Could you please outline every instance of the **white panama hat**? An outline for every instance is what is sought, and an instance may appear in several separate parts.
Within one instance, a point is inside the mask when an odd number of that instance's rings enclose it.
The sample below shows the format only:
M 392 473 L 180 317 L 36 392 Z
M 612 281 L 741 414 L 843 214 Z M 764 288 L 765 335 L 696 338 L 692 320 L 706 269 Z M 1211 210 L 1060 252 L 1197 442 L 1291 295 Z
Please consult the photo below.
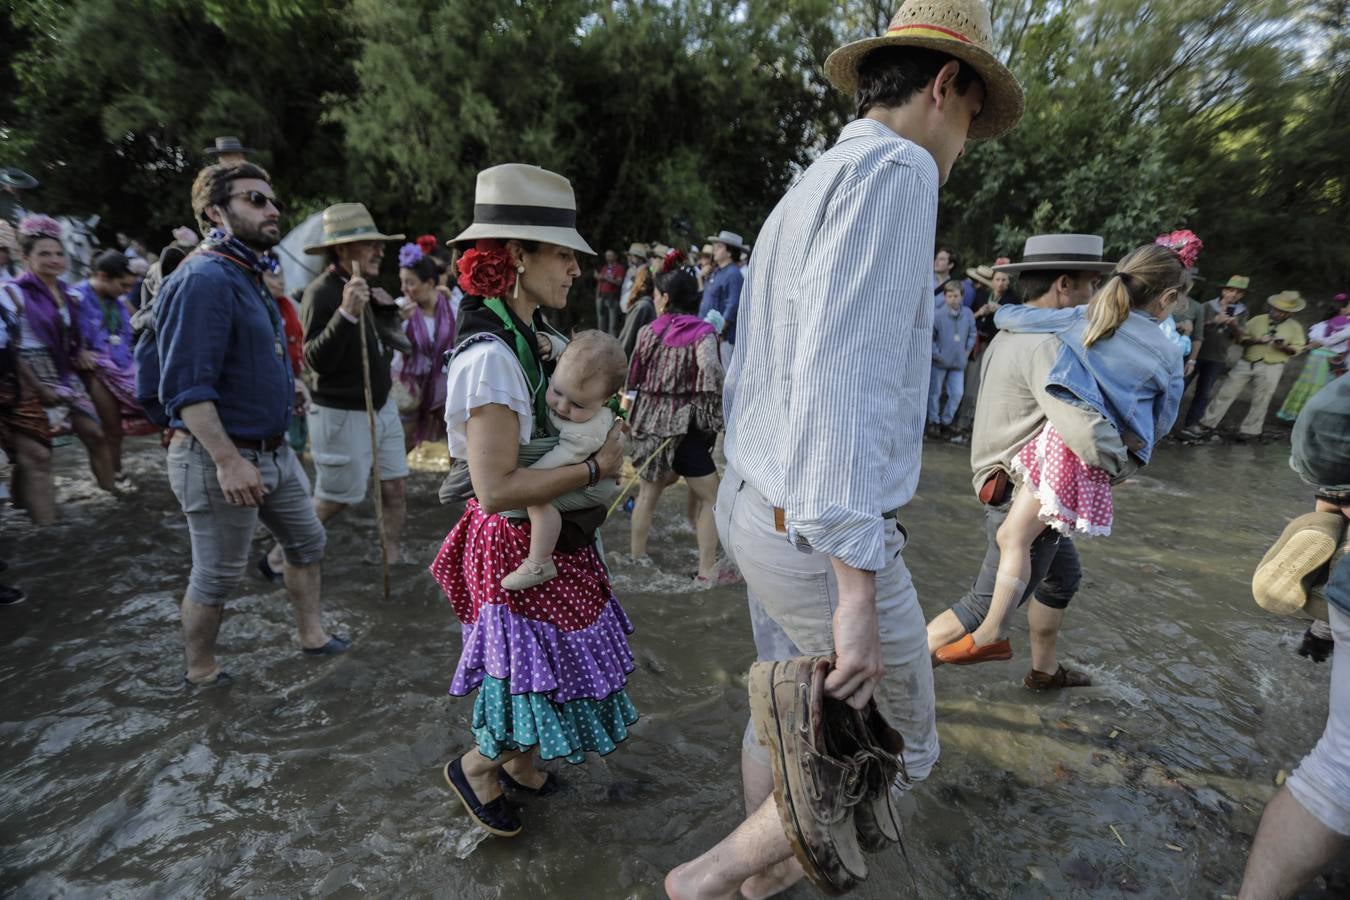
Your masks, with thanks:
M 574 191 L 567 178 L 536 166 L 523 164 L 503 164 L 483 170 L 477 175 L 473 224 L 447 243 L 457 244 L 482 239 L 529 240 L 558 245 L 589 254 L 596 253 L 576 229 L 576 207 Z

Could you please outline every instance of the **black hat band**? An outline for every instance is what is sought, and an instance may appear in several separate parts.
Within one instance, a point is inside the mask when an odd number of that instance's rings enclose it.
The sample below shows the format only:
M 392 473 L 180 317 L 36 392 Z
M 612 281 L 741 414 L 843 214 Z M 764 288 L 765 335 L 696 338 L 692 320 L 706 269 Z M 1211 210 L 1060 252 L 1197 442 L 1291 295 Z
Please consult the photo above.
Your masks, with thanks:
M 1041 253 L 1024 255 L 1021 263 L 1045 262 L 1049 261 L 1084 262 L 1102 263 L 1104 260 L 1100 254 L 1069 253 Z
M 576 229 L 576 211 L 553 207 L 501 204 L 474 204 L 474 225 L 511 225 L 568 228 Z

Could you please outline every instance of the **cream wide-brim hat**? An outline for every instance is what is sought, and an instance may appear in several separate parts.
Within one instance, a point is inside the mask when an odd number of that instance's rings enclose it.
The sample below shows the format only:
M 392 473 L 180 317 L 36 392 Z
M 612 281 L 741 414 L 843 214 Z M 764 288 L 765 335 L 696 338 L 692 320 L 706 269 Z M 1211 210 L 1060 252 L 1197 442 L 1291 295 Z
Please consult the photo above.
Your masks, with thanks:
M 1306 308 L 1306 302 L 1298 291 L 1284 291 L 1268 297 L 1267 304 L 1274 309 L 1289 313 L 1296 313 Z
M 328 248 L 342 244 L 369 241 L 398 241 L 404 239 L 405 234 L 385 235 L 376 226 L 371 215 L 363 203 L 337 203 L 325 209 L 322 218 L 322 239 L 318 243 L 304 247 L 305 254 L 320 255 Z
M 594 251 L 576 229 L 576 207 L 574 191 L 567 178 L 537 166 L 522 164 L 503 164 L 482 171 L 477 175 L 473 224 L 448 243 L 458 244 L 482 239 L 527 240 L 563 246 L 578 252 L 595 255 Z
M 990 139 L 1006 133 L 1021 119 L 1025 105 L 1024 91 L 1014 76 L 992 53 L 993 33 L 989 11 L 981 0 L 906 0 L 891 21 L 885 35 L 853 42 L 833 51 L 825 62 L 825 75 L 835 87 L 851 95 L 856 94 L 858 84 L 857 67 L 867 53 L 878 48 L 892 46 L 909 46 L 927 48 L 947 54 L 971 66 L 983 82 L 986 93 L 983 107 L 968 131 L 968 139 Z

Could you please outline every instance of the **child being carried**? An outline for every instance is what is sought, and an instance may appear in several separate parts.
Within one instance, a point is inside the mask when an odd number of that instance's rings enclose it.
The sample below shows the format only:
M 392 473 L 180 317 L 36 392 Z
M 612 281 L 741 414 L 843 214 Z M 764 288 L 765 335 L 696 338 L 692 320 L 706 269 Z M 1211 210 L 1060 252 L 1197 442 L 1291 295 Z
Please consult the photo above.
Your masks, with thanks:
M 558 445 L 529 467 L 533 469 L 556 468 L 583 462 L 603 446 L 615 421 L 615 415 L 605 404 L 623 385 L 627 375 L 628 363 L 619 340 L 601 331 L 591 330 L 579 333 L 562 351 L 546 392 L 549 422 L 559 436 Z M 531 525 L 529 555 L 515 570 L 502 579 L 501 585 L 508 590 L 523 590 L 547 582 L 558 575 L 551 557 L 561 532 L 561 513 L 550 503 L 526 508 Z

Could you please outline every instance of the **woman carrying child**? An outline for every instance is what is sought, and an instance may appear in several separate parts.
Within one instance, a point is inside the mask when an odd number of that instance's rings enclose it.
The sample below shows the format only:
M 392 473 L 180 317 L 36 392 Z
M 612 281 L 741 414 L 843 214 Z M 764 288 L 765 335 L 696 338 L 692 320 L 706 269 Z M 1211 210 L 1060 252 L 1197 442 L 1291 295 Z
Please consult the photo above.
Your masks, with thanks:
M 463 649 L 449 691 L 455 696 L 477 692 L 472 713 L 473 747 L 444 767 L 445 780 L 477 824 L 494 835 L 513 837 L 523 828 L 502 789 L 544 796 L 558 789 L 557 778 L 536 767 L 538 759 L 582 763 L 588 752 L 611 753 L 638 717 L 624 687 L 635 666 L 625 637 L 633 628 L 613 592 L 595 538 L 606 511 L 597 489 L 616 478 L 622 466 L 622 429 L 612 428 L 601 448 L 580 462 L 544 470 L 528 467 L 559 442 L 548 417 L 550 380 L 557 373 L 540 349 L 551 343 L 540 309 L 563 310 L 571 284 L 580 274 L 576 253 L 594 253 L 575 229 L 575 197 L 567 179 L 534 166 L 507 164 L 478 173 L 474 224 L 453 240 L 469 247 L 458 264 L 459 283 L 466 293 L 459 321 L 460 338 L 447 370 L 446 423 L 450 456 L 465 463 L 472 496 L 430 568 L 463 625 Z M 563 511 L 561 537 L 551 558 L 558 576 L 522 591 L 506 590 L 500 582 L 529 556 L 531 531 L 524 509 L 552 502 Z
M 1182 354 L 1158 326 L 1190 287 L 1190 277 L 1174 249 L 1149 244 L 1133 251 L 1121 261 L 1086 307 L 1054 310 L 1005 305 L 995 317 L 1000 328 L 1013 332 L 1056 332 L 1063 346 L 1049 377 L 1048 392 L 1065 400 L 1094 409 L 1110 420 L 1139 464 L 1147 464 L 1155 444 L 1172 427 L 1184 387 Z M 1086 465 L 1072 452 L 1052 425 L 1046 425 L 1013 459 L 1013 477 L 1019 488 L 997 537 L 1000 559 L 990 611 L 976 630 L 936 651 L 937 662 L 963 664 L 1012 658 L 1007 634 L 1013 610 L 1025 591 L 1030 572 L 1030 546 L 1047 526 L 1066 534 L 1109 535 L 1113 518 L 1111 478 L 1106 472 Z

